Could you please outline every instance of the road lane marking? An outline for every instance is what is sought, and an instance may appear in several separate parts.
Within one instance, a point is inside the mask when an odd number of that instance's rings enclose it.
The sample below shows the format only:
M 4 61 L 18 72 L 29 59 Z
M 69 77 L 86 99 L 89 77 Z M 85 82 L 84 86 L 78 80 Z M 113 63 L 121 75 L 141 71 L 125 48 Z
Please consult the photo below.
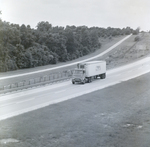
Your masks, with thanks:
M 30 98 L 32 99 L 28 99 L 17 102 L 7 103 L 9 104 L 0 105 L 0 108 L 10 106 L 11 105 L 23 103 L 29 101 L 36 99 L 34 98 Z
M 143 69 L 143 66 L 140 66 L 140 67 L 136 69 L 139 70 Z
M 16 102 L 16 104 L 18 104 L 30 101 L 36 99 L 34 98 L 30 98 L 32 99 L 21 100 L 23 101 Z
M 59 90 L 61 91 L 56 91 L 55 94 L 67 91 L 65 90 Z
M 148 64 L 144 65 L 145 67 L 149 67 L 150 65 Z
M 15 102 L 11 103 L 5 104 L 4 105 L 0 105 L 0 108 L 8 106 L 15 104 Z
M 126 72 L 124 73 L 126 74 L 134 72 L 132 71 L 134 70 L 130 70 Z
M 121 74 L 115 74 L 116 77 L 123 75 Z

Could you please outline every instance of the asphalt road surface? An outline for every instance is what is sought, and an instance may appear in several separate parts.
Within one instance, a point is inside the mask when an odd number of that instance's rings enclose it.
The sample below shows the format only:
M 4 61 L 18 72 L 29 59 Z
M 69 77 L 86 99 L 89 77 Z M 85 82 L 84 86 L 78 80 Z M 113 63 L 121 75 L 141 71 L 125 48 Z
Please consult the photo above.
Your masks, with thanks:
M 43 107 L 56 103 L 70 99 L 75 98 L 78 96 L 82 95 L 110 86 L 114 85 L 133 78 L 148 72 L 150 71 L 150 57 L 141 60 L 125 66 L 111 70 L 107 71 L 107 75 L 106 79 L 98 79 L 92 82 L 93 83 L 84 84 L 86 85 L 78 84 L 72 85 L 70 81 L 59 84 L 42 87 L 30 90 L 24 91 L 17 93 L 1 96 L 0 101 L 0 120 L 6 119 L 13 116 L 17 115 Z

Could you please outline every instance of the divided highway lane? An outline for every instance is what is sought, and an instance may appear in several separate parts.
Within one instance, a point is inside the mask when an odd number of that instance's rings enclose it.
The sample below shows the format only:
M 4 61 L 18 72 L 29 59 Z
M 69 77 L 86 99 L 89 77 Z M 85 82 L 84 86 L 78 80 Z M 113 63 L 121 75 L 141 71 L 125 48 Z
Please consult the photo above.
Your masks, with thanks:
M 71 81 L 66 82 L 62 83 L 38 88 L 19 92 L 17 93 L 1 96 L 0 101 L 0 120 L 6 119 L 23 113 L 38 109 L 49 105 L 52 104 L 67 100 L 85 94 L 98 90 L 102 89 L 106 87 L 114 85 L 122 82 L 150 72 L 150 57 L 146 58 L 131 64 L 122 67 L 107 71 L 107 75 L 106 79 L 102 80 L 103 79 L 98 79 L 94 81 L 91 83 L 83 85 L 81 84 L 77 84 L 75 85 L 71 84 Z

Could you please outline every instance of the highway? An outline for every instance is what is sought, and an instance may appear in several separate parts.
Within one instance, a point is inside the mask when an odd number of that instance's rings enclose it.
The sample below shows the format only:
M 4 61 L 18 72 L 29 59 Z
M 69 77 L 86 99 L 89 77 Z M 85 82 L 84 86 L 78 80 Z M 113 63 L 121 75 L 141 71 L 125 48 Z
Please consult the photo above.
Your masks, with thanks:
M 47 106 L 52 104 L 61 102 L 69 99 L 76 98 L 79 96 L 98 90 L 117 84 L 150 72 L 150 57 L 148 57 L 138 61 L 115 69 L 109 70 L 108 69 L 106 79 L 98 79 L 94 81 L 91 83 L 84 84 L 84 85 L 80 84 L 76 84 L 74 85 L 69 81 L 46 86 L 22 91 L 16 93 L 8 94 L 1 96 L 0 101 L 0 120 L 2 120 L 18 115 L 31 111 Z

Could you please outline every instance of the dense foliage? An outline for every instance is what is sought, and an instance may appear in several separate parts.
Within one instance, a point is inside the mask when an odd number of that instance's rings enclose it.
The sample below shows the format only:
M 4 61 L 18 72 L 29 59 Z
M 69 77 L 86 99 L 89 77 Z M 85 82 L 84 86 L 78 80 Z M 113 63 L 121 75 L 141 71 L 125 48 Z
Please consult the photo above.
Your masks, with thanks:
M 0 20 L 0 72 L 33 67 L 51 64 L 55 64 L 58 62 L 63 62 L 75 59 L 82 56 L 86 55 L 92 52 L 101 47 L 101 43 L 99 42 L 99 38 L 102 37 L 106 38 L 107 37 L 119 35 L 130 34 L 133 30 L 128 27 L 123 29 L 116 28 L 112 28 L 108 27 L 107 29 L 102 28 L 94 27 L 89 28 L 85 26 L 78 26 L 80 27 L 72 26 L 60 27 L 56 26 L 54 27 L 48 22 L 39 22 L 36 29 L 32 29 L 29 25 L 25 26 L 24 24 L 20 26 L 17 24 L 11 24 L 7 22 Z

